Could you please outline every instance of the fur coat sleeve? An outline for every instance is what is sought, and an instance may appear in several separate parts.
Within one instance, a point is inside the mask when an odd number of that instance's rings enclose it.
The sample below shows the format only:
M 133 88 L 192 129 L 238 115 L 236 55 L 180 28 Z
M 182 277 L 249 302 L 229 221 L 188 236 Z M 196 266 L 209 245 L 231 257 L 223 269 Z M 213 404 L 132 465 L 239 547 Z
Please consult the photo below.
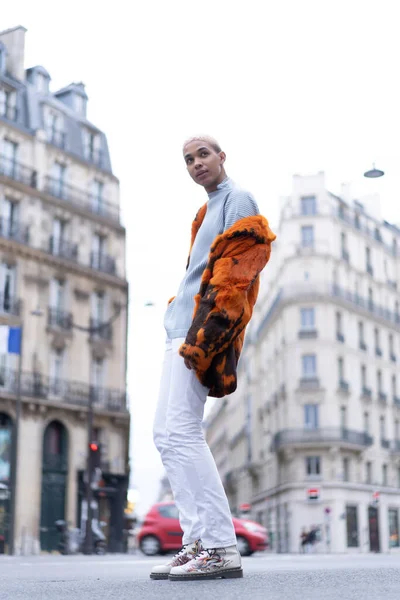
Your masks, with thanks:
M 233 391 L 231 387 L 236 387 L 236 367 L 243 341 L 245 328 L 251 318 L 259 287 L 259 275 L 269 259 L 271 250 L 271 243 L 276 237 L 270 229 L 267 220 L 260 215 L 240 219 L 232 227 L 216 238 L 211 248 L 208 263 L 203 275 L 199 292 L 196 296 L 193 320 L 184 344 L 180 347 L 180 355 L 190 361 L 200 381 L 212 390 L 217 397 Z

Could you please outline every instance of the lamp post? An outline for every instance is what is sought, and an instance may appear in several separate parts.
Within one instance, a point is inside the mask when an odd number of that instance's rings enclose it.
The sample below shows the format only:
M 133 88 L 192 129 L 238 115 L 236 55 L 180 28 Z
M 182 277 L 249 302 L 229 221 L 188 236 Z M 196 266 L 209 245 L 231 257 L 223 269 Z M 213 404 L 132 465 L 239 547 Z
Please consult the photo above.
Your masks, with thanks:
M 375 164 L 373 164 L 373 167 L 365 172 L 364 173 L 364 177 L 369 178 L 378 178 L 384 176 L 384 171 L 380 170 L 381 169 L 376 169 Z

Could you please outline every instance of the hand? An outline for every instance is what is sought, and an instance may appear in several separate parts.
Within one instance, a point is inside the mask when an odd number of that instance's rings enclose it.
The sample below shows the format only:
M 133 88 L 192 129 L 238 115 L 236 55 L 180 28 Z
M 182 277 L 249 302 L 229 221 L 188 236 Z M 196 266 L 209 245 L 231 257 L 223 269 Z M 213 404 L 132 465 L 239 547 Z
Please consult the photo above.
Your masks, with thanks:
M 184 358 L 184 362 L 186 367 L 190 370 L 192 369 L 192 365 L 189 359 L 188 358 Z

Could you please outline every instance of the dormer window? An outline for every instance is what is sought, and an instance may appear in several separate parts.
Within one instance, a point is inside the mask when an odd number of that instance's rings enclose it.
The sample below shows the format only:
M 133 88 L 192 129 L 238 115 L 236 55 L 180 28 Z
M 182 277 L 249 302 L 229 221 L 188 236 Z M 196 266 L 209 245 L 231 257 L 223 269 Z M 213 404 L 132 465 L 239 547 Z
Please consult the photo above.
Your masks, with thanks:
M 0 43 L 0 74 L 1 74 L 5 73 L 6 61 L 6 50 L 4 45 L 1 41 Z
M 16 106 L 17 96 L 16 91 L 8 88 L 4 86 L 0 86 L 0 116 L 2 116 L 9 120 L 15 121 L 17 117 L 17 110 Z
M 27 70 L 26 74 L 28 82 L 34 86 L 37 92 L 43 94 L 47 94 L 49 91 L 50 75 L 44 67 L 40 66 L 36 66 Z
M 75 112 L 76 112 L 81 115 L 85 115 L 85 100 L 81 95 L 77 94 L 75 94 L 74 101 L 74 106 Z
M 65 138 L 64 123 L 64 119 L 63 115 L 55 111 L 50 107 L 46 106 L 45 109 L 44 119 L 45 123 L 45 128 L 47 135 L 47 140 L 51 143 L 61 148 L 65 148 Z
M 101 139 L 99 134 L 90 131 L 84 128 L 82 133 L 83 139 L 83 147 L 84 155 L 85 159 L 96 164 L 101 164 Z
M 37 72 L 35 77 L 36 81 L 36 88 L 38 92 L 42 93 L 46 93 L 48 90 L 48 84 L 47 80 L 43 74 L 39 72 Z

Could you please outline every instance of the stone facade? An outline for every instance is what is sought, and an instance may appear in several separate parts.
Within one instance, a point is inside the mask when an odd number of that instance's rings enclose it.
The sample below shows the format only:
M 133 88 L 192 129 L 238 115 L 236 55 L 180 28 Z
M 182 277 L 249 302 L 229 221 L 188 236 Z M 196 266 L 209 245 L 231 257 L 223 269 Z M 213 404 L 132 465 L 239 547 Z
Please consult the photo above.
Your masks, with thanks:
M 128 286 L 125 271 L 125 230 L 119 218 L 119 182 L 112 172 L 106 137 L 86 117 L 87 96 L 82 84 L 73 84 L 55 93 L 49 91 L 50 76 L 43 67 L 23 70 L 25 29 L 19 27 L 0 34 L 0 325 L 23 326 L 21 389 L 22 406 L 18 451 L 15 540 L 17 552 L 38 552 L 48 529 L 51 509 L 43 485 L 45 473 L 50 487 L 59 479 L 62 498 L 59 503 L 65 514 L 53 514 L 76 525 L 80 512 L 78 475 L 85 467 L 88 449 L 87 422 L 89 400 L 93 400 L 95 436 L 101 447 L 101 467 L 108 477 L 125 483 L 128 474 L 129 418 L 126 396 L 126 362 Z M 18 355 L 0 355 L 0 432 L 13 429 L 18 388 Z M 6 551 L 9 541 L 9 474 L 5 465 L 0 487 L 0 551 Z M 65 455 L 57 466 L 51 456 L 61 454 L 61 446 Z M 46 430 L 49 442 L 43 446 Z M 108 508 L 104 502 L 104 519 Z
M 336 552 L 399 551 L 400 489 L 400 398 L 398 368 L 400 357 L 400 316 L 398 287 L 400 283 L 400 229 L 382 220 L 378 198 L 372 196 L 357 202 L 350 199 L 346 188 L 340 198 L 326 190 L 323 172 L 311 177 L 294 176 L 291 196 L 282 200 L 280 221 L 270 263 L 263 274 L 261 291 L 240 364 L 240 385 L 234 394 L 216 403 L 207 423 L 207 437 L 219 467 L 234 512 L 239 512 L 242 504 L 251 503 L 252 516 L 269 529 L 272 549 L 279 552 L 298 552 L 301 530 L 318 525 L 320 542 L 315 548 Z

